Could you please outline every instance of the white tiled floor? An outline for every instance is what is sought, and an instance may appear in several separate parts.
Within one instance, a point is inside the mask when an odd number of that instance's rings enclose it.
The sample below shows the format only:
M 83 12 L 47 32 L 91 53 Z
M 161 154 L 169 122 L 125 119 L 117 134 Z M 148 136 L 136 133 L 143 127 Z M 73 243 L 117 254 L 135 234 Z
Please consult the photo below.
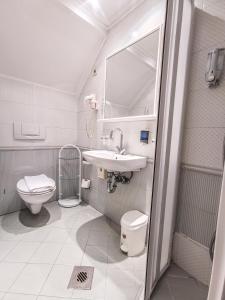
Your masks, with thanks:
M 9 300 L 70 300 L 74 299 L 81 300 L 91 299 L 96 300 L 139 300 L 139 296 L 144 285 L 146 255 L 130 258 L 120 252 L 119 245 L 120 238 L 112 223 L 100 213 L 86 204 L 70 209 L 65 209 L 58 206 L 57 202 L 48 203 L 40 216 L 31 216 L 28 211 L 22 211 L 0 217 L 0 299 Z M 74 265 L 95 266 L 92 289 L 87 291 L 67 289 Z
M 196 300 L 206 300 L 208 293 L 208 287 L 199 282 L 177 266 L 172 263 L 166 272 L 160 280 L 157 285 L 151 297 L 151 300 L 191 300 L 189 299 Z

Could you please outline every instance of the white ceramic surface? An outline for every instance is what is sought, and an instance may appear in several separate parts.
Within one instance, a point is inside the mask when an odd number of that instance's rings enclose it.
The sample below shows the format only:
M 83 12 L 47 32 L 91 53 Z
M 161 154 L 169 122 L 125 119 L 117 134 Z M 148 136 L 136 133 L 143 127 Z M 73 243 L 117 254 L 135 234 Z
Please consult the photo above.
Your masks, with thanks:
M 117 171 L 121 172 L 132 171 L 137 171 L 141 169 L 146 167 L 147 162 L 147 158 L 145 157 L 127 154 L 125 155 L 116 154 L 116 153 L 112 151 L 102 150 L 95 150 L 93 151 L 85 151 L 83 152 L 83 156 L 86 160 L 92 164 L 105 169 L 109 171 Z

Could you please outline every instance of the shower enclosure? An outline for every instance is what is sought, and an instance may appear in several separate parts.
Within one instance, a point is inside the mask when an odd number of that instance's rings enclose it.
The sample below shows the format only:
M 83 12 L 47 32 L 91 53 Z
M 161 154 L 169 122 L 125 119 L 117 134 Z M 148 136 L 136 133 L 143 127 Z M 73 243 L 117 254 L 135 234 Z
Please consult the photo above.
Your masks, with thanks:
M 163 64 L 163 68 L 161 80 L 160 99 L 158 118 L 157 140 L 155 160 L 155 167 L 150 224 L 149 242 L 145 299 L 150 299 L 150 296 L 155 286 L 170 264 L 171 259 L 172 243 L 175 220 L 176 196 L 179 174 L 180 154 L 182 131 L 185 103 L 185 90 L 188 68 L 188 60 L 192 26 L 193 8 L 191 1 L 167 1 L 167 13 L 164 45 Z M 179 85 L 174 84 L 179 78 Z
M 186 0 L 182 1 L 167 1 L 167 13 L 164 46 L 163 61 L 160 94 L 160 102 L 158 116 L 158 120 L 157 141 L 155 159 L 155 166 L 150 223 L 148 254 L 145 300 L 150 299 L 153 290 L 167 269 L 171 262 L 173 241 L 177 211 L 177 202 L 178 182 L 180 175 L 180 157 L 185 107 L 187 85 L 189 69 L 190 49 L 193 33 L 192 28 L 194 13 L 194 6 L 192 1 Z M 225 250 L 224 225 L 225 178 L 223 173 L 223 180 L 217 226 L 214 257 L 211 279 L 209 287 L 208 300 L 220 300 L 224 298 L 225 266 Z

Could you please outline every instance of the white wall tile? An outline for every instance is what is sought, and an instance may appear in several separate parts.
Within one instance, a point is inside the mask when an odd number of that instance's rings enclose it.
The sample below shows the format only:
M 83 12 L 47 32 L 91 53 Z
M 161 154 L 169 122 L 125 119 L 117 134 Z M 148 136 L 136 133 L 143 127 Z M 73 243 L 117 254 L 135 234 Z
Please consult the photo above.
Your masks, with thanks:
M 212 15 L 206 11 L 204 10 L 196 9 L 195 12 L 194 34 L 193 39 L 193 51 L 195 52 L 200 50 L 207 49 L 207 50 L 213 47 L 224 47 L 225 35 L 224 27 L 225 25 L 225 20 L 222 20 Z M 224 11 L 225 9 L 225 4 L 224 6 Z
M 225 20 L 225 5 L 224 0 L 203 0 L 204 5 L 203 7 L 206 12 L 219 18 L 223 20 Z
M 4 101 L 8 101 L 30 105 L 33 103 L 33 87 L 32 85 L 28 85 L 22 82 L 3 77 L 0 76 L 0 100 Z
M 193 129 L 188 129 L 184 130 L 184 132 L 182 162 L 188 164 L 218 169 L 222 169 L 223 142 L 223 139 L 225 135 L 225 128 L 195 128 Z
M 161 25 L 164 20 L 165 1 L 145 1 L 134 13 L 129 15 L 110 32 L 108 39 L 96 63 L 97 76 L 90 76 L 83 91 L 78 103 L 78 109 L 79 113 L 77 125 L 78 131 L 78 145 L 90 148 L 105 149 L 114 150 L 118 143 L 119 136 L 116 132 L 114 140 L 103 144 L 100 136 L 109 135 L 111 129 L 118 127 L 122 129 L 124 137 L 124 145 L 128 153 L 146 156 L 153 158 L 155 150 L 155 144 L 150 141 L 148 145 L 143 145 L 140 141 L 140 130 L 149 130 L 153 132 L 152 137 L 155 138 L 157 121 L 142 121 L 132 122 L 106 123 L 97 122 L 97 119 L 101 119 L 103 114 L 104 84 L 105 86 L 105 68 L 106 58 L 114 52 L 137 40 L 137 36 L 134 36 L 134 31 L 141 37 L 157 26 Z M 142 170 L 134 175 L 129 185 L 125 185 L 119 184 L 115 193 L 109 194 L 106 189 L 106 181 L 100 180 L 90 170 L 86 172 L 86 178 L 91 177 L 92 183 L 92 187 L 90 191 L 83 191 L 83 198 L 100 211 L 105 214 L 119 225 L 121 217 L 127 210 L 137 209 L 148 214 L 150 210 L 151 194 L 151 185 L 153 174 L 146 176 L 148 168 L 146 170 Z M 99 109 L 96 115 L 96 119 L 91 127 L 94 131 L 93 137 L 89 138 L 86 131 L 86 121 L 90 116 L 90 112 L 84 101 L 84 97 L 93 93 L 97 95 L 98 107 Z
M 13 121 L 17 121 L 18 122 L 22 121 L 27 122 L 32 122 L 33 120 L 33 116 L 34 110 L 33 106 L 29 105 L 20 104 L 13 102 L 4 101 L 0 101 L 0 119 L 2 123 L 9 124 L 13 124 Z
M 77 127 L 77 103 L 76 98 L 72 95 L 61 92 L 48 88 L 18 80 L 4 77 L 4 75 L 0 75 L 0 138 L 1 136 L 0 146 L 38 146 L 43 145 L 50 146 L 61 145 L 67 143 L 76 143 L 76 134 L 74 134 Z M 13 127 L 12 125 L 14 121 L 32 122 L 42 124 L 46 127 L 47 135 L 46 140 L 42 141 L 28 141 L 14 140 L 13 133 Z
M 205 75 L 207 64 L 207 56 L 209 51 L 216 47 L 225 47 L 225 23 L 224 18 L 225 2 L 218 0 L 202 0 L 200 1 L 195 1 L 195 5 L 199 8 L 195 10 L 195 27 L 193 33 L 192 51 L 190 61 L 190 70 L 187 95 L 186 117 L 184 127 L 185 127 L 183 141 L 182 162 L 194 165 L 222 169 L 222 144 L 225 133 L 225 103 L 224 99 L 225 93 L 225 75 L 224 72 L 219 86 L 215 88 L 208 88 L 205 79 Z
M 174 237 L 173 259 L 176 264 L 200 281 L 207 285 L 209 285 L 210 280 L 211 268 L 212 265 L 210 259 L 208 252 L 208 248 L 207 248 L 179 233 L 176 233 Z
M 225 97 L 225 81 L 215 89 L 210 89 L 206 87 L 202 89 L 190 91 L 187 99 L 186 110 L 186 117 L 185 126 L 186 128 L 205 127 L 225 127 L 225 105 L 224 101 Z

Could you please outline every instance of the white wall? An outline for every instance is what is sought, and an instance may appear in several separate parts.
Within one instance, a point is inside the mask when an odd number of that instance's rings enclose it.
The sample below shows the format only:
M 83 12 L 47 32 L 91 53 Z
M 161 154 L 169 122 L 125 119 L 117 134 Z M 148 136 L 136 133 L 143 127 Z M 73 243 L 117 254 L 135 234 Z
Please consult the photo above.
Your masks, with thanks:
M 77 102 L 74 95 L 61 92 L 51 88 L 28 82 L 0 75 L 0 147 L 23 146 L 56 146 L 68 143 L 76 143 L 77 132 L 76 128 L 77 124 Z M 15 140 L 13 136 L 13 121 L 21 121 L 31 123 L 39 123 L 45 126 L 46 132 L 46 140 L 40 141 L 27 141 Z
M 222 166 L 223 139 L 225 135 L 225 71 L 220 84 L 217 88 L 208 88 L 205 79 L 205 74 L 207 63 L 207 55 L 209 51 L 217 47 L 225 47 L 225 4 L 224 0 L 197 0 L 195 3 L 195 17 L 192 46 L 190 58 L 190 71 L 187 90 L 186 118 L 184 123 L 182 161 L 185 165 L 183 167 L 180 179 L 180 187 L 178 195 L 178 215 L 176 231 L 182 234 L 176 234 L 173 252 L 173 259 L 182 268 L 202 282 L 208 284 L 210 280 L 211 270 L 211 264 L 209 256 L 206 251 L 213 234 L 216 228 L 219 198 L 221 186 L 221 176 L 216 174 L 216 170 L 221 171 Z M 182 249 L 188 249 L 187 253 Z M 203 168 L 203 174 L 200 168 Z
M 106 58 L 113 53 L 127 46 L 145 35 L 164 22 L 165 4 L 165 0 L 146 0 L 143 4 L 130 14 L 120 23 L 112 29 L 96 63 L 97 76 L 90 77 L 87 82 L 79 101 L 78 108 L 79 115 L 78 120 L 78 145 L 90 148 L 101 148 L 114 149 L 115 143 L 104 145 L 100 137 L 103 135 L 107 135 L 112 128 L 120 127 L 123 131 L 124 135 L 124 143 L 126 148 L 129 153 L 143 155 L 154 158 L 155 144 L 151 142 L 147 145 L 140 144 L 140 129 L 148 129 L 153 132 L 153 137 L 155 137 L 156 127 L 156 121 L 144 121 L 111 123 L 103 124 L 96 121 L 102 117 L 104 93 Z M 146 169 L 136 173 L 134 177 L 129 185 L 119 185 L 115 193 L 111 194 L 107 193 L 106 188 L 106 183 L 97 178 L 96 169 L 93 167 L 85 167 L 85 177 L 92 179 L 92 187 L 90 191 L 85 191 L 83 196 L 89 203 L 119 224 L 121 216 L 128 210 L 137 209 L 147 214 L 150 214 L 151 195 L 153 172 L 153 166 L 150 162 Z M 94 93 L 97 95 L 99 110 L 97 113 L 91 113 L 85 105 L 83 100 L 85 96 Z M 86 131 L 86 120 L 92 116 L 91 127 L 92 138 L 88 138 Z
M 79 101 L 78 110 L 79 114 L 78 123 L 78 144 L 81 146 L 93 148 L 102 147 L 100 137 L 102 134 L 104 126 L 97 123 L 98 122 L 93 122 L 93 130 L 95 133 L 93 137 L 88 139 L 85 128 L 86 120 L 90 115 L 90 113 L 85 105 L 83 100 L 85 96 L 94 93 L 97 95 L 97 99 L 99 103 L 99 110 L 96 115 L 95 120 L 102 118 L 102 114 L 104 94 L 105 74 L 105 68 L 106 58 L 113 53 L 129 45 L 145 35 L 164 22 L 165 6 L 165 0 L 147 0 L 133 12 L 127 16 L 124 20 L 111 30 L 105 45 L 102 50 L 96 63 L 97 76 L 89 77 Z M 133 133 L 137 139 L 140 128 L 137 129 L 136 123 L 129 123 L 129 134 L 131 134 L 133 128 Z M 137 147 L 130 149 L 133 153 L 139 152 L 140 155 L 140 142 Z M 142 129 L 145 129 L 151 123 L 145 122 Z M 111 126 L 116 127 L 116 123 Z M 126 130 L 124 133 L 126 139 Z M 145 147 L 144 153 L 146 153 L 146 149 Z M 150 144 L 149 151 L 150 151 L 151 146 Z
M 184 133 L 182 162 L 188 164 L 202 166 L 207 168 L 222 169 L 222 148 L 223 138 L 225 134 L 225 78 L 224 74 L 219 87 L 209 89 L 206 84 L 205 79 L 205 72 L 207 64 L 207 55 L 210 50 L 216 47 L 225 47 L 225 2 L 222 0 L 213 1 L 209 0 L 196 1 L 197 7 L 195 15 L 195 25 L 193 37 L 193 44 L 191 56 L 191 62 L 187 103 L 185 127 Z
M 105 35 L 83 19 L 60 1 L 56 0 L 52 1 L 40 0 L 22 0 L 4 1 L 0 1 L 0 17 L 1 21 L 0 34 L 0 73 L 60 89 L 69 92 L 75 93 L 79 96 L 81 90 L 93 64 L 97 54 L 105 37 Z

